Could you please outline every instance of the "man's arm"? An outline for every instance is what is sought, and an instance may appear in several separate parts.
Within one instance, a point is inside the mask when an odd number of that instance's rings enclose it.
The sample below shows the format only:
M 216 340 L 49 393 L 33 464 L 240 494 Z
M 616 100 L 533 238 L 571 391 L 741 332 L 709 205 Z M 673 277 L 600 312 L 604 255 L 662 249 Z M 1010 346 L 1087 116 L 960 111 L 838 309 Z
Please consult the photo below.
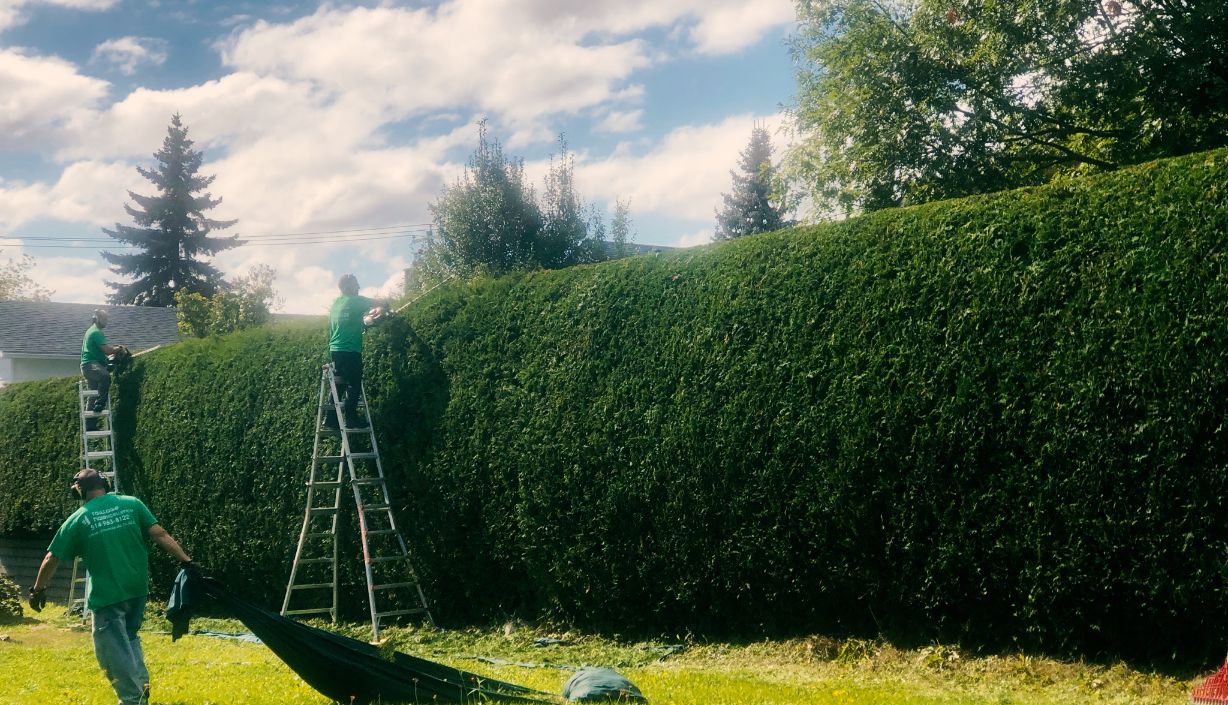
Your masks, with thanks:
M 154 524 L 148 529 L 148 534 L 151 539 L 167 552 L 182 562 L 186 563 L 190 563 L 191 559 L 172 536 L 163 528 L 158 524 Z
M 40 566 L 37 576 L 31 590 L 37 591 L 45 589 L 50 583 L 59 565 L 59 560 L 52 553 L 47 552 Z

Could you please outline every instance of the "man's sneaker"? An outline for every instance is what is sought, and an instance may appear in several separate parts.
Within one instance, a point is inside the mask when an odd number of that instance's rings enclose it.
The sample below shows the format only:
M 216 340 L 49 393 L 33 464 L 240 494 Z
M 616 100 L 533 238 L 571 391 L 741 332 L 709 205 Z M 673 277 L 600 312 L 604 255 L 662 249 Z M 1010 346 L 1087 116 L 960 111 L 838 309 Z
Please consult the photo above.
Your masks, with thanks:
M 149 705 L 150 701 L 150 684 L 144 684 L 142 695 L 140 701 L 139 700 L 140 705 Z

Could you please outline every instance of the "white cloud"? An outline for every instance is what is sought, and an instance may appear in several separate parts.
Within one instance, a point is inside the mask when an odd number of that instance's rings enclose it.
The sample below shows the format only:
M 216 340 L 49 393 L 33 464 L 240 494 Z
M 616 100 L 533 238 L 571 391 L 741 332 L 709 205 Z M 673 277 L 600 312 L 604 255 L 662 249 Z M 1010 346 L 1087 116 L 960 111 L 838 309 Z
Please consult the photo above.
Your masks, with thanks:
M 0 181 L 0 230 L 12 231 L 27 223 L 37 220 L 53 220 L 102 226 L 130 220 L 123 209 L 129 188 L 140 192 L 142 184 L 149 186 L 129 163 L 82 161 L 68 166 L 55 184 Z
M 689 35 L 701 54 L 718 55 L 739 51 L 754 44 L 767 32 L 795 21 L 796 15 L 792 0 L 758 0 L 754 2 L 727 3 L 713 7 L 697 24 Z
M 652 63 L 645 43 L 636 39 L 614 40 L 602 43 L 582 43 L 579 33 L 557 33 L 533 22 L 513 4 L 459 0 L 432 10 L 385 7 L 340 9 L 325 6 L 312 15 L 287 24 L 258 23 L 237 32 L 222 46 L 224 62 L 233 68 L 292 81 L 306 81 L 331 96 L 350 96 L 381 114 L 401 117 L 463 106 L 493 113 L 516 125 L 548 114 L 575 112 L 616 98 L 631 73 Z
M 713 241 L 714 230 L 710 229 L 705 229 L 683 235 L 671 243 L 665 243 L 679 247 L 689 247 L 707 244 Z
M 0 147 L 10 145 L 30 148 L 51 138 L 59 128 L 80 111 L 93 109 L 106 94 L 108 86 L 106 82 L 81 75 L 72 64 L 57 58 L 31 56 L 17 49 L 0 49 Z
M 167 60 L 167 41 L 155 38 L 127 36 L 104 42 L 95 47 L 93 54 L 94 60 L 108 62 L 127 77 L 133 75 L 139 66 L 145 64 L 160 65 Z
M 644 112 L 642 109 L 627 111 L 612 111 L 606 114 L 594 127 L 595 132 L 610 133 L 625 133 L 632 132 L 642 129 L 642 120 Z
M 700 219 L 712 218 L 721 196 L 731 188 L 730 170 L 735 169 L 740 153 L 747 147 L 755 121 L 765 122 L 770 132 L 782 123 L 783 115 L 763 116 L 739 115 L 713 125 L 687 126 L 673 130 L 647 154 L 635 155 L 625 146 L 607 159 L 580 162 L 576 169 L 576 177 L 582 194 L 611 203 L 620 198 L 630 199 L 634 212 L 647 212 L 679 218 Z M 782 145 L 776 144 L 776 154 L 781 153 Z
M 26 20 L 26 10 L 41 5 L 48 5 L 88 11 L 101 11 L 109 9 L 117 4 L 120 0 L 0 0 L 0 32 L 20 24 Z

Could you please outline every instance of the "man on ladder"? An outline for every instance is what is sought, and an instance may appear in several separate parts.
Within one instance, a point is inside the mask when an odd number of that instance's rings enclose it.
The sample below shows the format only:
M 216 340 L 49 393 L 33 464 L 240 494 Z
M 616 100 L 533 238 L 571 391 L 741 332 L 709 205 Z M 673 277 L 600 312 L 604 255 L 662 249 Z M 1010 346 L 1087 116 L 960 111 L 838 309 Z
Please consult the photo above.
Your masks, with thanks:
M 107 366 L 109 356 L 126 350 L 125 346 L 108 344 L 103 330 L 109 321 L 106 309 L 98 308 L 93 313 L 92 324 L 83 337 L 81 353 L 81 371 L 89 390 L 95 390 L 99 393 L 93 403 L 92 412 L 100 413 L 106 409 L 111 381 L 110 373 Z M 86 418 L 86 431 L 96 431 L 98 422 L 96 417 Z
M 362 354 L 362 340 L 364 329 L 364 316 L 369 312 L 379 313 L 382 309 L 381 302 L 360 295 L 358 282 L 354 274 L 344 274 L 338 282 L 341 295 L 333 303 L 330 312 L 330 333 L 329 350 L 343 398 L 340 422 L 346 428 L 361 428 L 369 423 L 355 412 L 361 395 L 363 371 Z

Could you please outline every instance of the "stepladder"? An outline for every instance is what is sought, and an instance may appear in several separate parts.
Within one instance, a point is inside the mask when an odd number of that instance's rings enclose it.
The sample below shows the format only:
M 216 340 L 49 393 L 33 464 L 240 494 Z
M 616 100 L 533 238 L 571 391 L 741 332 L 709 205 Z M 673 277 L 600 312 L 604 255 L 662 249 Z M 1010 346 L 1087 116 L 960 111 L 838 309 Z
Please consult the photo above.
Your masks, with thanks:
M 85 380 L 78 380 L 78 405 L 81 439 L 81 468 L 93 468 L 106 478 L 113 492 L 122 493 L 116 461 L 116 441 L 112 420 L 111 398 L 107 399 L 102 409 L 94 410 L 99 392 L 90 388 Z M 83 562 L 78 558 L 73 561 L 73 567 L 69 590 L 69 612 L 86 615 L 85 602 L 87 577 Z
M 419 615 L 429 624 L 434 625 L 421 585 L 414 570 L 405 536 L 398 525 L 363 387 L 348 389 L 348 393 L 361 395 L 349 419 L 344 412 L 339 387 L 345 386 L 330 363 L 322 368 L 315 423 L 312 458 L 308 471 L 304 517 L 281 610 L 282 616 L 325 616 L 337 622 L 342 563 L 339 518 L 349 508 L 344 486 L 349 485 L 359 537 L 373 641 L 379 641 L 382 628 L 388 620 Z

